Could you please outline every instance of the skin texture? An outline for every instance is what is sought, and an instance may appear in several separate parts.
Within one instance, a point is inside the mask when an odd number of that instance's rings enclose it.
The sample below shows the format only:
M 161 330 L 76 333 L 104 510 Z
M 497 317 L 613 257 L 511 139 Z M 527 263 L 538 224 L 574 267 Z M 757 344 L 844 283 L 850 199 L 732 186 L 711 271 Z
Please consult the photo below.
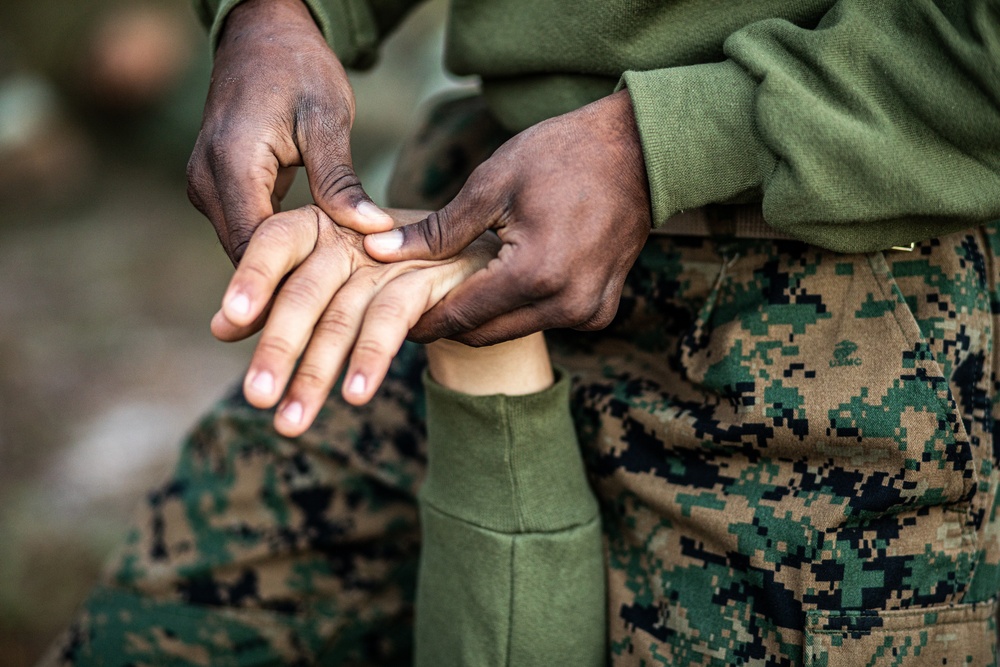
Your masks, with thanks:
M 228 16 L 217 51 L 201 130 L 188 165 L 188 195 L 194 205 L 210 219 L 227 254 L 235 264 L 240 260 L 254 230 L 268 217 L 280 209 L 280 203 L 290 187 L 297 166 L 305 165 L 313 198 L 320 209 L 339 224 L 364 233 L 392 229 L 392 220 L 371 203 L 353 169 L 348 142 L 355 112 L 354 96 L 342 66 L 324 39 L 305 5 L 299 0 L 245 0 Z
M 645 169 L 630 99 L 624 90 L 573 112 L 536 125 L 511 140 L 475 171 L 453 203 L 385 241 L 380 235 L 362 236 L 392 228 L 393 220 L 370 203 L 350 165 L 349 138 L 355 103 L 343 69 L 300 0 L 247 0 L 230 13 L 219 44 L 201 132 L 189 164 L 189 198 L 212 222 L 237 271 L 211 327 L 218 338 L 236 341 L 264 328 L 243 388 L 250 403 L 263 408 L 278 406 L 275 427 L 287 436 L 299 435 L 312 422 L 349 354 L 351 359 L 344 385 L 345 399 L 358 404 L 369 401 L 410 326 L 410 338 L 424 342 L 449 337 L 475 347 L 511 340 L 552 327 L 602 328 L 614 318 L 624 279 L 649 233 L 650 217 Z M 275 215 L 298 165 L 305 165 L 316 205 Z M 497 256 L 493 237 L 486 230 L 495 229 L 503 244 Z
M 248 402 L 261 409 L 278 405 L 274 423 L 277 431 L 291 437 L 300 435 L 311 425 L 349 357 L 342 393 L 346 401 L 359 405 L 370 400 L 385 376 L 390 363 L 416 320 L 452 289 L 495 257 L 500 244 L 494 234 L 485 234 L 456 256 L 442 260 L 412 260 L 383 265 L 364 253 L 362 234 L 335 224 L 318 206 L 309 206 L 273 215 L 261 225 L 253 236 L 223 298 L 222 309 L 212 318 L 212 334 L 224 341 L 242 340 L 262 329 L 243 387 Z M 512 354 L 523 352 L 536 360 L 544 353 L 543 349 L 514 347 Z M 544 378 L 537 365 L 518 362 L 536 378 Z M 463 352 L 444 344 L 442 353 L 449 359 Z M 483 376 L 510 378 L 509 371 L 496 369 Z M 445 378 L 467 378 L 469 373 L 454 371 Z
M 627 91 L 621 91 L 575 111 L 540 123 L 512 138 L 474 172 L 454 201 L 415 225 L 365 238 L 365 249 L 378 260 L 439 259 L 454 255 L 489 228 L 496 230 L 503 243 L 498 258 L 462 284 L 422 318 L 410 338 L 424 342 L 447 336 L 472 346 L 488 345 L 549 328 L 564 327 L 592 330 L 607 326 L 615 314 L 625 277 L 649 234 L 650 220 L 648 186 L 639 137 Z
M 474 348 L 455 341 L 441 339 L 427 345 L 429 371 L 434 380 L 445 387 L 467 394 L 481 396 L 485 395 L 504 394 L 510 396 L 537 393 L 554 384 L 554 376 L 543 334 L 539 332 L 527 336 L 491 346 Z

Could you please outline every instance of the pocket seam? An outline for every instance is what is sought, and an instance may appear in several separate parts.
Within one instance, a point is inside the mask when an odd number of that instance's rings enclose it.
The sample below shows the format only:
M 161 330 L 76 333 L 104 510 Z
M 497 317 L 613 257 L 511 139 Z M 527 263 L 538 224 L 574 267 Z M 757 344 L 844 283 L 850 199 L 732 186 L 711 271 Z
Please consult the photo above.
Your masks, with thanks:
M 911 345 L 926 340 L 909 305 L 903 298 L 882 251 L 868 254 L 868 265 L 884 299 L 890 300 L 895 304 L 891 311 L 895 322 L 907 344 Z M 949 399 L 935 396 L 939 406 L 945 414 L 955 415 L 952 429 L 957 441 L 966 443 L 970 450 L 969 465 L 973 475 L 964 485 L 963 490 L 964 496 L 979 485 L 979 474 L 969 435 L 962 420 L 949 385 L 948 390 Z M 932 358 L 931 362 L 939 377 L 948 382 L 938 361 Z M 948 504 L 958 506 L 966 504 L 971 506 L 971 498 Z
M 954 415 L 951 427 L 956 443 L 963 443 L 969 449 L 968 466 L 972 476 L 963 480 L 962 493 L 963 499 L 942 505 L 942 510 L 961 517 L 961 550 L 974 553 L 979 549 L 979 536 L 975 526 L 975 492 L 981 482 L 975 450 L 960 414 L 958 407 L 943 369 L 935 358 L 930 358 L 937 375 L 948 385 L 948 398 L 935 397 L 943 414 Z M 913 312 L 899 288 L 882 251 L 869 253 L 867 264 L 874 280 L 881 292 L 882 298 L 893 302 L 892 314 L 900 333 L 909 346 L 926 340 Z M 972 581 L 975 563 L 971 561 L 960 568 L 964 590 Z

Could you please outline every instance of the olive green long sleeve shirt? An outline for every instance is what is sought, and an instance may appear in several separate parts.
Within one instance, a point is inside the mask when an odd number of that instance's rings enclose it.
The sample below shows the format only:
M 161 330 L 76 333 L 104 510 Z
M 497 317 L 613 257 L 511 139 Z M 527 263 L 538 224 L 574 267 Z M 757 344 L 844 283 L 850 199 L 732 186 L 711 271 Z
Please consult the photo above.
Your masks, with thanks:
M 618 85 L 628 86 L 636 113 L 649 181 L 654 224 L 669 226 L 673 213 L 711 203 L 760 201 L 768 224 L 798 238 L 830 249 L 853 252 L 884 249 L 1000 218 L 1000 0 L 762 0 L 741 3 L 728 0 L 669 0 L 653 3 L 595 0 L 452 0 L 447 39 L 447 65 L 454 73 L 481 75 L 484 93 L 498 119 L 514 132 L 607 95 Z M 347 66 L 364 67 L 374 62 L 379 42 L 417 2 L 413 0 L 305 0 L 335 52 Z M 226 14 L 239 0 L 195 0 L 216 39 Z
M 569 382 L 564 372 L 555 385 L 539 393 L 522 396 L 470 396 L 447 390 L 425 375 L 428 413 L 428 474 L 420 493 L 423 540 L 416 603 L 415 658 L 416 667 L 547 667 L 565 665 L 600 667 L 605 664 L 606 610 L 603 550 L 597 503 L 588 485 L 569 409 Z

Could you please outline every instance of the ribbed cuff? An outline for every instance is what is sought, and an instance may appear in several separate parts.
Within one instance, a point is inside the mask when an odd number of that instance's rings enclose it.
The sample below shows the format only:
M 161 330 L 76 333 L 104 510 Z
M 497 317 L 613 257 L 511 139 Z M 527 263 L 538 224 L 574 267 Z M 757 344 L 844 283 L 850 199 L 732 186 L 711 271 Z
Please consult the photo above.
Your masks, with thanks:
M 618 88 L 627 87 L 631 97 L 644 153 L 651 197 L 654 227 L 662 226 L 674 213 L 708 204 L 732 201 L 760 192 L 765 179 L 775 166 L 776 160 L 760 138 L 754 124 L 753 107 L 756 81 L 733 61 L 638 72 L 625 72 Z
M 486 529 L 506 533 L 556 531 L 583 524 L 597 516 L 597 504 L 587 482 L 569 409 L 569 379 L 565 372 L 557 369 L 558 380 L 553 386 L 539 393 L 520 396 L 471 396 L 443 388 L 425 373 L 429 460 L 427 478 L 420 493 L 421 501 L 446 514 Z
M 306 4 L 330 47 L 344 66 L 359 69 L 370 67 L 377 59 L 378 32 L 371 9 L 365 0 L 301 0 Z M 243 0 L 222 0 L 215 11 L 209 32 L 210 45 L 214 55 L 226 16 Z M 211 15 L 211 10 L 204 10 L 213 4 L 211 0 L 206 0 L 198 6 L 200 16 Z

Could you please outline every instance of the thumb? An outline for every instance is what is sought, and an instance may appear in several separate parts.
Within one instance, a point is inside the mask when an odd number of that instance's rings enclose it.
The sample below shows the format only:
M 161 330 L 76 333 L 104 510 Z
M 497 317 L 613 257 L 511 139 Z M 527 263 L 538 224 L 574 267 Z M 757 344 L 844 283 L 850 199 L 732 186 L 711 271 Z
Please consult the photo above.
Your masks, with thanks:
M 303 163 L 306 169 L 311 193 L 316 204 L 338 224 L 364 234 L 387 230 L 393 228 L 393 219 L 376 205 L 365 191 L 353 167 L 350 153 L 349 126 L 339 130 L 330 127 L 330 123 L 320 121 L 315 113 L 299 120 L 306 125 L 302 130 L 300 145 Z
M 460 193 L 455 199 L 439 211 L 431 213 L 419 222 L 387 231 L 366 236 L 364 242 L 366 251 L 376 260 L 389 262 L 407 259 L 423 259 L 436 260 L 449 258 L 458 254 L 488 229 L 498 226 L 500 218 L 499 212 L 487 210 L 480 199 Z

